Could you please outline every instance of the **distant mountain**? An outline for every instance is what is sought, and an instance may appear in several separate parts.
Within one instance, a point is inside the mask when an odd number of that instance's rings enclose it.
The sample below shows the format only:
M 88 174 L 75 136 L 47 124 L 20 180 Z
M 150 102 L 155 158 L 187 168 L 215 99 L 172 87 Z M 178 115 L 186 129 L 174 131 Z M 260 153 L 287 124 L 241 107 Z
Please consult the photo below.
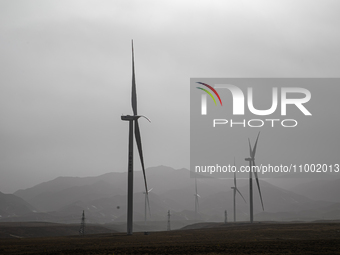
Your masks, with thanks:
M 116 195 L 125 195 L 127 188 L 127 173 L 108 173 L 94 177 L 59 177 L 53 180 L 39 184 L 31 188 L 23 190 L 18 190 L 14 194 L 24 199 L 40 210 L 45 212 L 58 210 L 64 206 L 74 202 L 81 201 L 85 202 L 101 198 L 110 197 Z M 186 190 L 186 192 L 179 194 L 175 197 L 177 202 L 185 209 L 193 208 L 189 199 L 184 194 L 189 194 L 193 198 L 194 190 L 194 179 L 190 178 L 190 172 L 186 169 L 182 169 L 176 170 L 172 168 L 163 166 L 149 168 L 146 170 L 147 176 L 148 187 L 153 189 L 153 193 L 155 193 L 171 199 L 171 193 L 178 193 L 181 189 Z M 202 179 L 198 179 L 198 190 L 203 197 L 216 192 L 216 190 L 223 190 L 229 187 L 227 184 L 233 182 L 229 180 L 209 179 L 206 178 Z M 134 176 L 134 192 L 138 193 L 145 191 L 142 171 L 135 171 Z
M 291 189 L 293 191 L 297 193 L 305 196 L 315 200 L 321 200 L 340 203 L 340 178 L 336 179 L 334 178 L 330 180 L 315 180 L 310 182 L 297 185 Z
M 60 191 L 53 192 L 47 191 L 39 194 L 28 201 L 33 205 L 41 211 L 55 211 L 59 209 L 68 204 L 78 201 L 82 201 L 87 202 L 100 198 L 105 197 L 112 196 L 112 194 L 123 194 L 123 191 L 116 185 L 111 185 L 105 181 L 101 180 L 89 185 L 75 186 L 69 187 Z
M 39 209 L 39 213 L 28 213 L 19 217 L 6 219 L 8 220 L 35 221 L 49 221 L 63 223 L 79 223 L 82 211 L 85 211 L 86 218 L 89 223 L 98 223 L 119 224 L 126 221 L 127 201 L 126 193 L 127 187 L 127 173 L 108 173 L 100 176 L 82 178 L 74 177 L 60 177 L 48 182 L 42 183 L 26 190 L 19 190 L 15 194 L 24 198 L 31 204 Z M 227 210 L 228 222 L 233 220 L 233 179 L 197 178 L 197 188 L 199 196 L 199 211 L 197 217 L 194 210 L 195 206 L 195 181 L 190 176 L 189 170 L 185 169 L 176 170 L 170 167 L 160 166 L 147 169 L 148 188 L 153 188 L 149 195 L 151 214 L 151 219 L 148 215 L 148 221 L 159 222 L 154 224 L 155 230 L 165 227 L 163 223 L 167 221 L 167 211 L 171 210 L 171 219 L 178 222 L 178 227 L 186 222 L 203 221 L 224 221 L 224 211 Z M 338 219 L 339 206 L 326 200 L 316 200 L 315 196 L 299 194 L 292 189 L 287 190 L 276 186 L 260 179 L 261 188 L 265 211 L 263 212 L 256 184 L 254 179 L 254 208 L 255 220 L 297 220 Z M 145 201 L 143 175 L 141 171 L 135 171 L 134 178 L 134 220 L 137 225 L 144 226 Z M 246 200 L 246 204 L 241 197 L 237 194 L 237 221 L 249 221 L 249 179 L 238 179 L 238 187 Z M 333 190 L 338 190 L 337 181 L 322 184 L 320 180 L 313 184 L 319 184 L 319 189 L 327 184 Z M 311 187 L 306 184 L 305 189 Z
M 262 195 L 265 211 L 265 213 L 288 212 L 295 212 L 319 207 L 329 205 L 329 202 L 315 201 L 306 197 L 284 189 L 275 186 L 260 179 L 260 184 Z M 206 215 L 215 216 L 206 219 L 210 221 L 224 221 L 224 211 L 227 210 L 229 220 L 233 221 L 233 191 L 231 190 L 216 193 L 200 201 L 200 211 Z M 236 197 L 237 215 L 237 220 L 244 221 L 249 220 L 249 186 L 246 184 L 247 180 L 240 180 L 238 186 L 240 191 L 246 200 L 246 204 L 238 193 Z M 255 220 L 257 215 L 255 214 L 262 213 L 262 208 L 258 190 L 254 181 L 253 188 L 254 208 Z
M 75 217 L 79 220 L 79 213 L 84 209 L 88 221 L 94 223 L 100 223 L 119 222 L 126 221 L 127 203 L 127 195 L 117 195 L 111 197 L 96 199 L 86 203 L 79 201 L 66 206 L 54 213 L 66 216 L 69 218 Z M 168 209 L 168 205 L 173 204 L 177 209 L 179 206 L 175 204 L 177 203 L 166 198 L 163 198 L 150 191 L 149 195 L 151 214 L 151 219 L 149 212 L 147 215 L 147 219 L 155 221 L 164 219 Z M 145 195 L 142 193 L 134 193 L 134 221 L 144 221 L 145 209 Z
M 35 208 L 21 198 L 16 196 L 12 194 L 5 194 L 0 192 L 0 219 L 3 220 L 7 218 L 8 217 L 13 217 L 20 216 L 25 214 L 34 212 Z
M 317 173 L 313 172 L 303 173 L 297 172 L 295 173 L 275 174 L 276 175 L 272 178 L 268 178 L 264 175 L 262 179 L 278 187 L 285 188 L 283 189 L 290 190 L 294 190 L 295 192 L 295 187 L 307 184 L 308 183 L 315 182 L 319 182 L 339 179 L 340 175 L 336 173 Z
M 106 197 L 116 195 L 121 195 L 126 194 L 127 186 L 127 174 L 114 172 L 92 177 L 59 177 L 53 180 L 39 184 L 33 187 L 23 190 L 17 190 L 14 194 L 24 199 L 42 211 L 50 211 L 57 210 L 66 205 L 72 202 L 90 200 L 102 197 Z M 185 169 L 176 170 L 169 167 L 159 166 L 160 167 L 147 168 L 147 174 L 148 184 L 150 188 L 154 188 L 155 192 L 160 193 L 165 192 L 171 189 L 175 189 L 183 187 L 188 184 L 189 170 Z M 141 192 L 145 191 L 142 171 L 135 171 L 134 176 L 134 192 Z
M 274 221 L 308 221 L 331 220 L 340 220 L 340 203 L 337 203 L 326 206 L 313 208 L 299 211 L 279 212 L 274 213 L 264 212 L 258 213 L 256 217 L 257 221 L 269 221 L 267 220 Z
M 123 183 L 124 178 L 123 173 L 108 173 L 103 175 L 94 177 L 59 177 L 53 180 L 42 183 L 30 188 L 23 190 L 19 190 L 14 193 L 15 195 L 20 197 L 28 201 L 33 201 L 38 196 L 45 193 L 51 194 L 61 192 L 68 189 L 74 189 L 73 192 L 79 192 L 73 188 L 77 187 L 86 186 L 90 186 L 101 181 L 105 181 L 110 184 L 119 183 Z

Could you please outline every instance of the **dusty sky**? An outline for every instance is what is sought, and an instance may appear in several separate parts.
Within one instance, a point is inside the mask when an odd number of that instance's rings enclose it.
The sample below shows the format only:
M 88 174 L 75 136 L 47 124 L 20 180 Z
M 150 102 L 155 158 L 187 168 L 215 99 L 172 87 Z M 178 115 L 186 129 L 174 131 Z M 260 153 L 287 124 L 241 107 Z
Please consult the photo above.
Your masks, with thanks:
M 0 0 L 0 192 L 13 192 L 59 176 L 93 176 L 112 171 L 126 171 L 128 123 L 120 121 L 120 114 L 132 114 L 130 102 L 131 82 L 131 39 L 134 39 L 137 88 L 139 113 L 147 116 L 152 120 L 151 124 L 141 119 L 140 124 L 142 135 L 146 166 L 166 165 L 176 168 L 189 167 L 189 83 L 191 77 L 339 77 L 340 57 L 340 32 L 339 1 L 288 1 L 173 1 L 72 1 L 34 1 Z M 135 161 L 136 170 L 141 166 Z

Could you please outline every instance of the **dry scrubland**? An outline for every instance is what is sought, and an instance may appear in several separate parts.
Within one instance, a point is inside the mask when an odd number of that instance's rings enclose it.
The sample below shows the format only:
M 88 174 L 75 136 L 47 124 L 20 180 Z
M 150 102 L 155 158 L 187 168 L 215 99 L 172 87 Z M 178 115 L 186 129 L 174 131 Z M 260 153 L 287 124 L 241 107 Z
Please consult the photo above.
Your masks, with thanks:
M 82 237 L 78 236 L 58 237 L 0 239 L 0 254 L 234 254 L 254 254 L 258 253 L 265 254 L 340 254 L 340 223 L 254 223 L 253 225 L 245 224 L 214 224 L 205 223 L 195 225 L 191 227 L 197 229 L 188 229 L 165 232 L 151 232 L 148 236 L 143 233 L 136 233 L 132 236 L 127 236 L 122 233 L 112 233 L 89 235 Z

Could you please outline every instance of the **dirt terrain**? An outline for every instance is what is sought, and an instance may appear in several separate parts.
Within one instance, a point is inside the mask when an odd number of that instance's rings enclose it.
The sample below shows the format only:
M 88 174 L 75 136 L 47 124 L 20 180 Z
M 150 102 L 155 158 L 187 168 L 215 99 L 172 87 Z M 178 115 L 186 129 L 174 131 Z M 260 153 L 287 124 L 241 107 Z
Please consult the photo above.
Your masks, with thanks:
M 147 235 L 143 233 L 135 233 L 131 236 L 121 233 L 111 233 L 80 236 L 57 237 L 0 239 L 0 254 L 261 254 L 340 254 L 340 223 L 255 223 L 251 225 L 243 223 L 233 224 L 204 223 L 200 226 L 190 226 L 185 229 L 165 232 L 152 232 Z
M 0 239 L 5 238 L 25 238 L 48 237 L 56 237 L 77 235 L 79 234 L 80 224 L 62 224 L 46 222 L 4 222 L 0 224 Z M 94 234 L 111 233 L 116 231 L 106 228 L 101 225 L 93 225 L 87 224 L 86 228 L 87 234 Z

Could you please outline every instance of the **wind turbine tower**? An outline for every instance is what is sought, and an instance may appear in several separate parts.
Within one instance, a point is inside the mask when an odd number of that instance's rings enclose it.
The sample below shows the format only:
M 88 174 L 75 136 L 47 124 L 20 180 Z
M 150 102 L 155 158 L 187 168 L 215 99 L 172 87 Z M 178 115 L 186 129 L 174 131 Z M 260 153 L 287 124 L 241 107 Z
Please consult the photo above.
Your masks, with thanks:
M 250 223 L 253 223 L 253 191 L 252 172 L 252 167 L 255 166 L 256 166 L 255 161 L 255 157 L 258 140 L 260 133 L 261 132 L 259 132 L 253 149 L 252 149 L 249 137 L 248 140 L 250 153 L 250 157 L 249 158 L 245 158 L 245 160 L 249 162 L 249 169 L 250 167 L 249 176 L 249 191 L 250 211 Z M 257 172 L 255 169 L 254 173 L 257 185 L 259 192 L 260 197 L 263 211 L 264 211 L 264 207 L 262 197 L 261 191 L 258 178 Z
M 246 204 L 246 201 L 241 193 L 237 187 L 236 180 L 236 172 L 234 172 L 234 187 L 231 187 L 232 190 L 233 188 L 233 203 L 234 209 L 233 207 L 234 213 L 234 222 L 236 222 L 236 192 L 238 192 L 245 202 Z M 235 165 L 235 157 L 234 159 L 234 167 Z
M 197 192 L 197 180 L 195 177 L 195 220 L 199 219 L 198 218 L 199 207 L 199 203 L 198 199 L 200 196 Z
M 170 219 L 171 215 L 170 214 L 170 210 L 168 210 L 168 212 L 167 219 L 168 217 L 167 222 L 167 231 L 170 231 L 171 230 Z
M 82 215 L 80 230 L 79 228 L 79 234 L 83 236 L 85 235 L 85 216 L 84 209 Z

